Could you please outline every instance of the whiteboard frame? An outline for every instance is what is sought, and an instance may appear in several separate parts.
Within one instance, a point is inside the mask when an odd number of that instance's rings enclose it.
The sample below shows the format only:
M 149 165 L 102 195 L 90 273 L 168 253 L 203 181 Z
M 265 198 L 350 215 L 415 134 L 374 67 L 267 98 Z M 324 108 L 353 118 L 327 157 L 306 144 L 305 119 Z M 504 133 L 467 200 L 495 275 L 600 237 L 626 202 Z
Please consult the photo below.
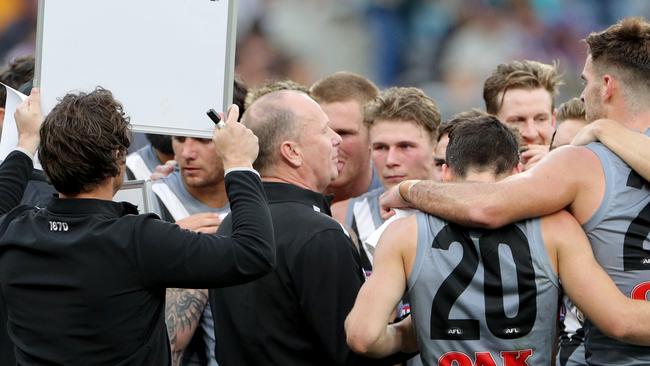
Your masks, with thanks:
M 135 205 L 136 205 L 141 214 L 154 213 L 160 216 L 160 212 L 156 211 L 156 205 L 153 204 L 154 196 L 152 188 L 152 182 L 149 180 L 133 180 L 129 181 L 125 181 L 121 186 L 114 196 L 113 199 L 114 202 L 122 202 L 115 200 L 116 196 L 121 192 L 128 191 L 135 191 L 139 193 L 142 197 L 143 207 L 141 207 L 132 202 L 128 202 Z
M 237 17 L 237 0 L 218 0 L 219 1 L 228 1 L 228 19 L 226 41 L 226 48 L 223 93 L 223 99 L 222 103 L 224 111 L 232 104 L 233 96 L 234 72 L 236 41 Z M 212 138 L 213 132 L 213 128 L 207 129 L 200 129 L 165 127 L 157 126 L 153 124 L 145 123 L 135 123 L 131 122 L 131 131 L 136 132 L 148 133 L 177 136 L 185 136 L 203 138 Z M 35 56 L 35 65 L 33 87 L 41 87 L 42 54 L 44 25 L 44 13 L 45 1 L 57 1 L 55 0 L 38 0 L 38 13 L 36 43 Z M 206 121 L 210 119 L 205 115 Z M 212 127 L 212 121 L 209 125 Z M 128 104 L 126 108 L 128 111 Z

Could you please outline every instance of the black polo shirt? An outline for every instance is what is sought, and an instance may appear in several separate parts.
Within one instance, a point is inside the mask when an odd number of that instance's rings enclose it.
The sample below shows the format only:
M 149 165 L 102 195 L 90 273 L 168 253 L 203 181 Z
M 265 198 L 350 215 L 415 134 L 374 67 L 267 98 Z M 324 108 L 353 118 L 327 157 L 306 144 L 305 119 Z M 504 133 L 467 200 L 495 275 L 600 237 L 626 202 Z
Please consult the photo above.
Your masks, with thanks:
M 328 203 L 322 195 L 290 184 L 265 182 L 264 187 L 268 196 L 274 228 L 277 248 L 277 267 L 271 273 L 253 282 L 244 285 L 211 290 L 210 295 L 216 330 L 216 356 L 220 366 L 272 365 L 297 366 L 365 364 L 365 360 L 350 351 L 347 345 L 344 330 L 344 321 L 352 307 L 364 279 L 357 250 L 340 224 L 331 218 Z M 219 233 L 226 235 L 230 233 L 231 222 L 227 217 L 220 226 Z
M 170 354 L 164 318 L 165 287 L 204 288 L 237 284 L 257 278 L 271 270 L 275 260 L 272 226 L 265 196 L 258 176 L 249 172 L 231 172 L 226 177 L 226 187 L 231 204 L 234 226 L 233 237 L 194 233 L 160 220 L 154 214 L 138 215 L 135 207 L 127 203 L 90 199 L 55 199 L 44 209 L 21 206 L 0 221 L 0 284 L 7 309 L 9 335 L 16 347 L 16 358 L 19 364 L 114 365 L 169 365 Z
M 26 154 L 16 151 L 10 153 L 0 166 L 0 215 L 5 214 L 19 204 L 27 185 L 33 166 L 32 160 Z M 15 359 L 13 351 L 14 347 L 8 336 L 6 329 L 6 307 L 0 291 L 0 365 L 15 365 Z

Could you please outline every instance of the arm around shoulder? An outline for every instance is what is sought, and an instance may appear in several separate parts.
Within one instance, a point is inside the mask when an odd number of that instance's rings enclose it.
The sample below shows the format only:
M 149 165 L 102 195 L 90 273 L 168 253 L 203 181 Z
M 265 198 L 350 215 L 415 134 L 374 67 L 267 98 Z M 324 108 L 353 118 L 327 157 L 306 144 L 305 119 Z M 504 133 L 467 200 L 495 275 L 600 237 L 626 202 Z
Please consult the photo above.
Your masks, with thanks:
M 571 204 L 576 195 L 579 177 L 575 172 L 584 169 L 577 165 L 585 165 L 576 155 L 584 154 L 574 147 L 575 151 L 559 149 L 552 152 L 529 171 L 511 176 L 499 182 L 464 182 L 442 183 L 430 181 L 422 181 L 412 186 L 406 193 L 406 199 L 420 210 L 462 225 L 476 227 L 497 228 L 513 222 L 555 212 Z
M 628 129 L 618 122 L 610 120 L 597 120 L 586 126 L 581 130 L 572 143 L 575 144 L 585 144 L 597 140 L 601 142 L 616 154 L 638 173 L 646 180 L 650 181 L 650 137 L 642 133 Z

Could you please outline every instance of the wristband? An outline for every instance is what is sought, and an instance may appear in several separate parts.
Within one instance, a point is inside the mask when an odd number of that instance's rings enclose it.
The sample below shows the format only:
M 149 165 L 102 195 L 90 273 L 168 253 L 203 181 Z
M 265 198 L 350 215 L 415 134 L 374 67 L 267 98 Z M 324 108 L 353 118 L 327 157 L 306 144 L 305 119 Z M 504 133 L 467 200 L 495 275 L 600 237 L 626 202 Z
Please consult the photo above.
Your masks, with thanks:
M 420 182 L 420 180 L 407 180 L 400 182 L 397 187 L 398 194 L 402 202 L 406 204 L 410 204 L 410 201 L 407 199 L 413 186 Z M 409 182 L 412 184 L 407 188 L 406 193 L 406 197 L 402 192 L 402 186 L 404 183 L 408 183 Z

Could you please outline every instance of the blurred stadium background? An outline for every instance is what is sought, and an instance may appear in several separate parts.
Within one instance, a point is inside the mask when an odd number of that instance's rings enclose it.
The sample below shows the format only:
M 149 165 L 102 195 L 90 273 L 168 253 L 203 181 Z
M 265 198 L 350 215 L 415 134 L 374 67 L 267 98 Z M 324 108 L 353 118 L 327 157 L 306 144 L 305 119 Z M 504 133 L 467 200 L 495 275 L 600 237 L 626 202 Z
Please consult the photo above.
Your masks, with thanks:
M 369 77 L 382 87 L 394 85 L 419 86 L 439 103 L 445 118 L 458 111 L 473 107 L 482 107 L 482 82 L 497 64 L 514 59 L 528 58 L 548 62 L 558 61 L 565 80 L 558 102 L 565 101 L 578 94 L 581 88 L 579 77 L 586 51 L 580 40 L 590 32 L 602 29 L 625 16 L 650 16 L 650 1 L 644 0 L 239 0 L 238 43 L 236 58 L 236 73 L 250 86 L 256 86 L 267 80 L 289 78 L 308 85 L 323 76 L 338 70 L 354 71 Z M 36 33 L 37 0 L 0 0 L 0 68 L 16 57 L 33 53 Z M 191 65 L 192 55 L 188 55 L 188 70 Z M 177 72 L 187 72 L 182 64 Z

